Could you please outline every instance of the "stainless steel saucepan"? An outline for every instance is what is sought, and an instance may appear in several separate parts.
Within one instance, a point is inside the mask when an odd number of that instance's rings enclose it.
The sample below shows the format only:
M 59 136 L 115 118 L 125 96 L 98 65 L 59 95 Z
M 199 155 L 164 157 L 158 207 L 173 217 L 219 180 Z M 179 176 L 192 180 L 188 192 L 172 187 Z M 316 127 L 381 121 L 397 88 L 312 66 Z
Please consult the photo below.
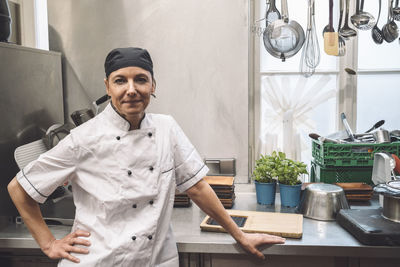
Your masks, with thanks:
M 294 56 L 301 48 L 303 44 L 305 39 L 305 35 L 303 30 L 300 24 L 293 20 L 289 20 L 287 0 L 281 0 L 282 14 L 282 19 L 277 20 L 269 24 L 266 30 L 264 31 L 263 36 L 264 45 L 266 49 L 271 55 L 284 61 L 288 58 Z
M 400 223 L 400 180 L 392 180 L 394 181 L 389 181 L 383 184 L 377 185 L 374 189 L 374 191 L 380 194 L 380 197 L 383 196 L 382 211 L 382 215 L 384 218 L 394 222 Z
M 75 111 L 70 115 L 72 119 L 76 126 L 78 126 L 96 116 L 98 112 L 99 108 L 99 105 L 107 101 L 107 100 L 111 98 L 106 94 L 101 97 L 92 103 L 93 109 L 88 109 L 88 108 L 80 110 Z

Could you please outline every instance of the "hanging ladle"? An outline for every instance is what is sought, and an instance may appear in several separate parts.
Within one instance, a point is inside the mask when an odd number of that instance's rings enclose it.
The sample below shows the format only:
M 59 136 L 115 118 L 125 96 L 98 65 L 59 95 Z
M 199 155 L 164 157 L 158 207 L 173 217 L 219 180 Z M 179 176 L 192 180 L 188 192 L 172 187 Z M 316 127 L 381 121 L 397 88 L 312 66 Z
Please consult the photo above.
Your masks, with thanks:
M 346 6 L 345 21 L 344 25 L 339 31 L 340 35 L 345 38 L 353 37 L 357 36 L 357 32 L 353 29 L 350 28 L 348 24 L 349 16 L 349 8 L 350 0 L 346 0 Z
M 359 0 L 356 0 L 356 12 L 357 13 L 352 16 L 351 17 L 351 21 L 354 26 L 358 29 L 363 30 L 368 30 L 372 29 L 375 24 L 375 19 L 372 14 L 363 11 L 364 1 L 365 0 L 361 0 L 361 6 L 359 6 Z
M 338 39 L 339 43 L 338 50 L 338 56 L 344 56 L 346 52 L 345 40 L 344 39 L 339 32 Z M 338 32 L 341 27 L 341 25 L 343 17 L 343 10 L 344 0 L 340 0 L 340 15 L 339 17 Z
M 397 24 L 394 21 L 392 14 L 392 10 L 393 0 L 388 0 L 388 18 L 387 22 L 383 27 L 382 29 L 384 40 L 389 43 L 394 41 L 398 36 L 399 35 L 398 30 Z
M 281 15 L 275 4 L 275 0 L 271 0 L 267 0 L 267 5 L 269 1 L 269 7 L 267 11 L 266 12 L 265 18 L 266 20 L 266 27 L 268 27 L 268 23 L 269 24 L 279 19 L 281 19 Z
M 382 31 L 377 27 L 380 16 L 381 10 L 381 0 L 379 0 L 379 8 L 378 17 L 374 27 L 372 28 L 371 33 L 373 41 L 377 44 L 382 44 L 383 42 L 383 35 Z
M 394 20 L 399 21 L 400 21 L 400 13 L 399 0 L 396 0 L 396 3 L 394 8 L 392 9 L 393 15 Z

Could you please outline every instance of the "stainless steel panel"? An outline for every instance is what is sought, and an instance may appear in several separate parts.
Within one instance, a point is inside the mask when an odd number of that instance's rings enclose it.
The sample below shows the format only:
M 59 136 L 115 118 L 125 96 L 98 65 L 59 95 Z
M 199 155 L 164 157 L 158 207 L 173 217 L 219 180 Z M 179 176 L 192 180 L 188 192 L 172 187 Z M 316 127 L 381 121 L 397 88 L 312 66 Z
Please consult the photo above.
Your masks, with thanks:
M 207 158 L 206 160 L 205 158 L 205 163 L 209 169 L 209 171 L 206 175 L 215 176 L 235 176 L 236 174 L 236 160 L 233 158 L 217 158 L 211 159 Z
M 0 110 L 1 117 L 0 138 L 0 215 L 15 216 L 17 212 L 9 197 L 6 186 L 19 170 L 14 159 L 14 149 L 19 146 L 41 138 L 48 127 L 55 123 L 64 123 L 63 108 L 63 97 L 61 67 L 61 55 L 58 53 L 28 48 L 10 44 L 0 43 L 0 89 L 1 93 Z

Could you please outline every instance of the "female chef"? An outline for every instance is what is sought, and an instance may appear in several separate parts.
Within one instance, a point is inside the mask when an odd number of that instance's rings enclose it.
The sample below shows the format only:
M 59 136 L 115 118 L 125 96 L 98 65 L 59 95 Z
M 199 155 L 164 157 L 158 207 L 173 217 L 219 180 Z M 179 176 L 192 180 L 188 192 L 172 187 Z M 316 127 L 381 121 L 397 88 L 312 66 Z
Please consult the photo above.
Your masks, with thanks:
M 155 90 L 155 81 L 153 75 L 153 64 L 149 53 L 144 49 L 131 47 L 114 49 L 107 56 L 105 62 L 105 85 L 107 93 L 111 98 L 111 102 L 98 116 L 76 128 L 56 146 L 22 169 L 8 185 L 10 195 L 24 221 L 43 252 L 52 259 L 62 258 L 58 266 L 73 266 L 79 262 L 84 266 L 178 266 L 178 252 L 170 225 L 175 189 L 185 193 L 205 212 L 220 223 L 246 251 L 260 258 L 265 256 L 256 248 L 264 244 L 284 243 L 284 238 L 263 234 L 246 234 L 239 229 L 225 210 L 209 185 L 202 179 L 208 171 L 201 158 L 172 116 L 144 113 Z M 56 188 L 68 180 L 72 184 L 76 215 L 71 233 L 59 240 L 53 236 L 43 219 L 37 202 L 43 203 Z

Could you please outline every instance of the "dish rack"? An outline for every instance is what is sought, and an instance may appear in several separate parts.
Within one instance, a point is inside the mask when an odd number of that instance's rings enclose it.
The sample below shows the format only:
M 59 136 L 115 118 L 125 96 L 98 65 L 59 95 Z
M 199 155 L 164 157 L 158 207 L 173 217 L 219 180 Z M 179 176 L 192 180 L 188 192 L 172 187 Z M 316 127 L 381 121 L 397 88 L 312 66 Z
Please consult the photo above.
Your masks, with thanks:
M 325 168 L 330 167 L 372 167 L 374 160 L 374 154 L 380 152 L 385 152 L 398 155 L 400 154 L 400 142 L 396 142 L 380 144 L 366 143 L 352 143 L 346 144 L 324 143 L 317 140 L 312 140 L 312 156 L 314 162 Z
M 312 182 L 339 183 L 360 182 L 372 185 L 373 183 L 371 179 L 374 159 L 374 154 L 380 152 L 385 152 L 398 155 L 400 154 L 400 142 L 394 142 L 386 144 L 356 143 L 346 144 L 324 143 L 317 140 L 312 140 L 312 156 L 313 158 L 311 163 L 310 178 Z

